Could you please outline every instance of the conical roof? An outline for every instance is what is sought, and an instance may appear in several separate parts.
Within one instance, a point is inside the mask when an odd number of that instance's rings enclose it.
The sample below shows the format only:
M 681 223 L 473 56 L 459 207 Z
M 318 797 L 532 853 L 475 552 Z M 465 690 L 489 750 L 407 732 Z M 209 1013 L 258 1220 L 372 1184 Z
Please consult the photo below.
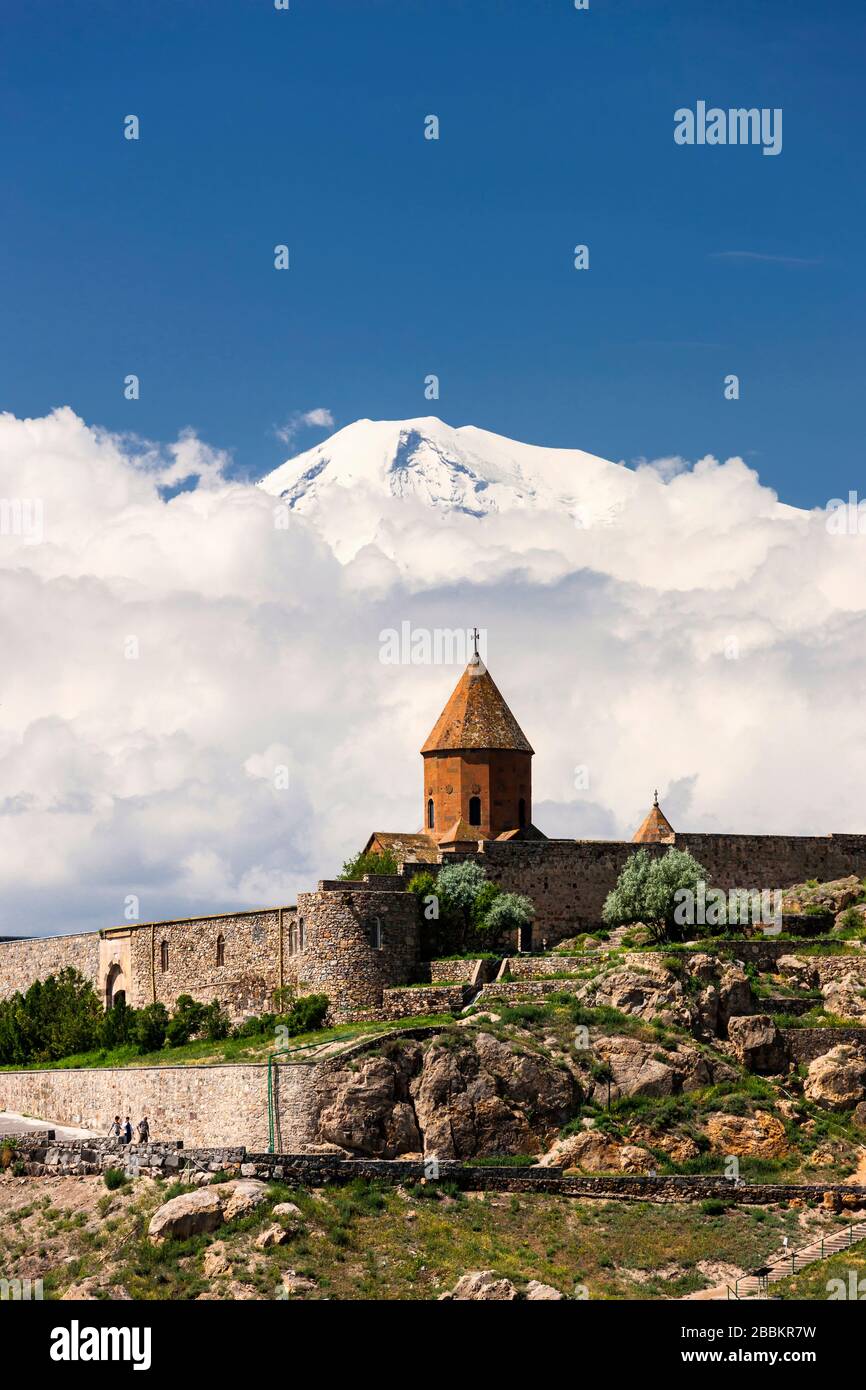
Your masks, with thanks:
M 532 754 L 533 750 L 481 659 L 476 653 L 470 660 L 437 722 L 421 750 L 422 754 L 443 750 L 490 749 L 516 750 Z
M 649 843 L 654 842 L 658 843 L 674 838 L 675 832 L 659 806 L 658 795 L 656 791 L 652 808 L 634 835 L 633 842 Z

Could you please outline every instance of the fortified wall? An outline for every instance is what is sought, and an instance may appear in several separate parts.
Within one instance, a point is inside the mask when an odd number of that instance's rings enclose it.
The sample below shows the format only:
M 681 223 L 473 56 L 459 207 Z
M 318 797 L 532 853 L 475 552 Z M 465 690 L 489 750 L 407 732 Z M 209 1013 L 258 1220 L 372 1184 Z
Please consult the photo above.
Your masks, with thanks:
M 328 994 L 331 1022 L 391 1016 L 386 991 L 422 980 L 417 901 L 405 888 L 415 872 L 435 865 L 406 862 L 398 875 L 320 882 L 316 891 L 299 895 L 297 905 L 205 917 L 117 927 L 98 932 L 56 937 L 0 941 L 0 997 L 6 997 L 69 965 L 91 980 L 108 1007 L 122 994 L 134 1008 L 159 1001 L 171 1008 L 182 993 L 206 1003 L 218 998 L 234 1021 L 272 1009 L 277 989 L 293 985 L 299 992 Z M 667 852 L 668 843 L 637 845 L 630 841 L 480 840 L 481 849 L 439 853 L 439 862 L 475 859 L 502 888 L 528 895 L 535 904 L 534 944 L 557 942 L 600 924 L 604 900 L 629 856 L 639 847 L 656 856 Z M 866 835 L 834 835 L 809 837 L 678 834 L 669 842 L 691 853 L 706 869 L 710 883 L 722 889 L 774 890 L 813 878 L 822 881 L 866 872 Z M 503 941 L 505 949 L 514 949 L 517 942 Z
M 419 950 L 416 902 L 398 877 L 354 883 L 341 881 L 321 882 L 316 892 L 299 895 L 297 906 L 113 928 L 101 932 L 0 942 L 0 998 L 28 989 L 33 982 L 71 966 L 89 979 L 109 1007 L 122 995 L 136 1009 L 158 1001 L 171 1009 L 181 993 L 207 1004 L 217 998 L 235 1021 L 273 1009 L 275 990 L 292 985 L 301 993 L 326 993 L 331 1001 L 330 1021 L 343 1023 L 382 1009 L 384 989 L 417 979 Z
M 775 891 L 813 878 L 823 882 L 853 874 L 866 875 L 866 835 L 780 836 L 676 833 L 669 843 L 636 844 L 631 841 L 564 840 L 484 841 L 481 851 L 447 858 L 473 859 L 485 868 L 490 878 L 506 890 L 526 894 L 536 905 L 534 942 L 546 939 L 551 944 L 600 924 L 603 903 L 628 858 L 639 848 L 656 857 L 672 846 L 691 853 L 706 870 L 710 884 L 726 891 L 732 888 Z M 403 866 L 409 878 L 424 865 Z

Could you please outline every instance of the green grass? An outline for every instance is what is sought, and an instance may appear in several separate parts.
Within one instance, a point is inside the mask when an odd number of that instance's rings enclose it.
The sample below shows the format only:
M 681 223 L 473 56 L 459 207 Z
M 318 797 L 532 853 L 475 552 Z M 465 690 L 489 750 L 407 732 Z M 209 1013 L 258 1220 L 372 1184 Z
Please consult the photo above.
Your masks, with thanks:
M 164 1047 L 157 1051 L 141 1054 L 132 1043 L 111 1050 L 101 1049 L 74 1055 L 49 1063 L 9 1064 L 0 1066 L 0 1071 L 14 1071 L 147 1066 L 154 1065 L 262 1061 L 275 1050 L 275 1039 L 272 1031 L 244 1038 L 231 1038 L 216 1042 L 197 1040 L 178 1047 Z M 340 1025 L 296 1036 L 291 1039 L 290 1047 L 280 1055 L 290 1058 L 295 1051 L 333 1041 L 351 1041 L 398 1028 L 445 1025 L 453 1021 L 450 1014 L 421 1015 L 390 1022 L 363 1022 Z

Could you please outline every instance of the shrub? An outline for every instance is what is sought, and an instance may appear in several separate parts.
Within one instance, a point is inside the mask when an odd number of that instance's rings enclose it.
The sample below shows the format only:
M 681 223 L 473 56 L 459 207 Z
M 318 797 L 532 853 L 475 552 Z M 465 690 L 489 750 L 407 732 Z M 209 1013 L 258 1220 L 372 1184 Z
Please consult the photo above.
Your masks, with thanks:
M 123 1170 L 118 1168 L 107 1168 L 103 1175 L 103 1180 L 106 1187 L 110 1191 L 115 1190 L 125 1185 L 128 1180 L 127 1176 Z
M 726 1205 L 722 1200 L 714 1198 L 702 1200 L 700 1207 L 702 1214 L 710 1216 L 716 1216 L 723 1215 L 727 1209 Z
M 366 875 L 392 875 L 398 873 L 398 867 L 396 859 L 391 851 L 387 850 L 380 853 L 361 851 L 352 858 L 344 862 L 340 875 L 340 879 L 355 880 L 361 879 Z
M 169 1024 L 168 1012 L 162 1003 L 153 1003 L 137 1011 L 134 1039 L 139 1053 L 143 1054 L 161 1049 L 165 1041 Z

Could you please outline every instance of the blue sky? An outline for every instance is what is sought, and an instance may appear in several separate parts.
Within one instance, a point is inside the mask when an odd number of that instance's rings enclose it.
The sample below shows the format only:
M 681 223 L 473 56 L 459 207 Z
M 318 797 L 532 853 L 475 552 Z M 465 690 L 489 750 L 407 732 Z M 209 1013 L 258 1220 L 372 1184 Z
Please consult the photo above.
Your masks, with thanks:
M 0 245 L 0 408 L 31 416 L 68 403 L 89 422 L 166 441 L 188 426 L 233 454 L 238 475 L 261 476 L 290 452 L 273 431 L 293 414 L 324 406 L 340 426 L 360 417 L 395 418 L 434 413 L 536 443 L 579 447 L 612 458 L 741 454 L 788 501 L 810 506 L 862 486 L 864 136 L 866 11 L 854 0 L 736 0 L 713 4 L 698 0 L 593 0 L 585 13 L 566 0 L 293 0 L 287 13 L 262 0 L 67 0 L 63 5 L 5 5 L 0 36 L 4 211 Z M 778 158 L 751 147 L 677 147 L 672 113 L 701 99 L 719 106 L 782 107 L 784 141 Z M 123 139 L 123 117 L 134 112 L 142 124 L 138 143 Z M 423 140 L 424 117 L 434 112 L 442 122 L 439 142 Z M 274 244 L 290 245 L 291 270 L 273 270 Z M 572 247 L 590 245 L 590 271 L 572 269 Z M 124 401 L 123 378 L 140 375 L 141 400 Z M 724 400 L 723 376 L 740 375 L 741 399 Z M 441 377 L 439 403 L 424 400 L 427 373 Z M 323 436 L 312 429 L 297 437 L 297 450 Z

